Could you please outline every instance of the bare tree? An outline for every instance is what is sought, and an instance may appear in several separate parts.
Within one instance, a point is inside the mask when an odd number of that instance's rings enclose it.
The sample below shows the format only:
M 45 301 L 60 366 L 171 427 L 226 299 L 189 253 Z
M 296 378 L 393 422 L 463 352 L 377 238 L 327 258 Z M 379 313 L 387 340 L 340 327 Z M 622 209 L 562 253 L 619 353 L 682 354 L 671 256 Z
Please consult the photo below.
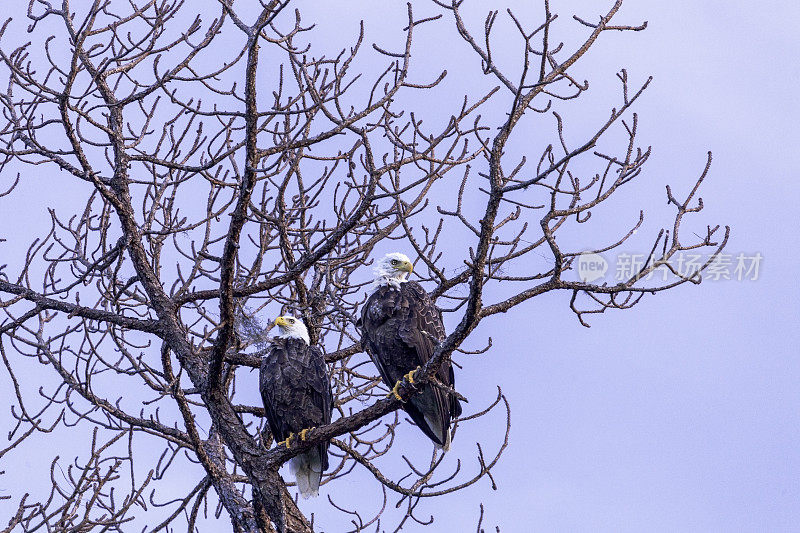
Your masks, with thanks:
M 311 531 L 313 520 L 302 513 L 277 469 L 293 455 L 322 439 L 333 439 L 334 460 L 323 481 L 333 485 L 359 469 L 370 473 L 383 508 L 373 514 L 329 502 L 351 518 L 354 531 L 392 529 L 431 521 L 414 513 L 420 501 L 460 490 L 488 476 L 508 443 L 511 411 L 501 391 L 492 406 L 473 406 L 456 424 L 471 424 L 494 408 L 505 409 L 506 433 L 493 436 L 492 453 L 454 448 L 462 456 L 453 470 L 437 450 L 422 463 L 394 445 L 401 401 L 389 396 L 361 349 L 356 320 L 368 289 L 369 267 L 376 253 L 401 249 L 418 258 L 415 271 L 452 326 L 416 384 L 429 383 L 442 361 L 490 349 L 461 348 L 480 322 L 546 292 L 561 291 L 583 325 L 587 314 L 632 307 L 643 295 L 701 281 L 701 273 L 728 240 L 715 226 L 688 243 L 679 234 L 684 217 L 704 207 L 697 193 L 709 166 L 683 196 L 666 188 L 675 219 L 651 240 L 649 258 L 628 278 L 614 285 L 579 282 L 571 272 L 579 255 L 561 236 L 592 226 L 590 217 L 641 173 L 651 151 L 636 146 L 637 116 L 630 109 L 650 83 L 632 84 L 625 70 L 618 73 L 622 93 L 606 118 L 577 144 L 568 141 L 561 113 L 589 88 L 569 70 L 609 31 L 640 31 L 646 27 L 616 24 L 620 0 L 595 21 L 559 19 L 545 0 L 537 20 L 523 21 L 512 12 L 490 11 L 481 28 L 461 12 L 463 0 L 407 7 L 407 19 L 395 21 L 402 40 L 365 44 L 364 24 L 350 47 L 333 55 L 313 41 L 314 29 L 287 1 L 188 3 L 172 0 L 98 0 L 76 4 L 31 0 L 25 17 L 4 22 L 0 47 L 6 89 L 2 94 L 0 205 L 4 215 L 51 222 L 42 235 L 0 234 L 1 247 L 28 246 L 23 258 L 4 252 L 0 273 L 0 353 L 14 393 L 7 396 L 15 424 L 0 458 L 25 453 L 35 438 L 90 435 L 88 457 L 65 463 L 53 452 L 49 495 L 1 494 L 15 506 L 6 530 L 127 530 L 137 517 L 148 516 L 146 531 L 195 530 L 203 517 L 228 515 L 234 531 Z M 253 392 L 265 322 L 284 311 L 299 314 L 327 355 L 335 396 L 335 422 L 311 431 L 305 444 L 269 449 L 272 440 Z M 475 80 L 492 81 L 483 93 L 478 83 L 457 101 L 436 92 L 447 76 L 418 80 L 413 71 L 414 35 L 429 24 L 461 37 L 463 54 L 475 61 Z M 15 195 L 33 172 L 46 175 L 48 186 L 64 192 L 66 208 L 14 204 Z M 496 23 L 512 29 L 521 54 L 513 61 L 493 53 Z M 552 129 L 554 142 L 537 147 L 513 138 L 527 120 Z M 675 266 L 676 253 L 709 247 L 709 261 L 689 276 Z M 438 126 L 411 110 L 420 97 L 434 98 L 451 118 Z M 594 246 L 597 254 L 620 248 L 643 222 L 643 211 L 631 228 Z M 584 41 L 571 49 L 556 37 L 569 24 L 584 31 Z M 401 512 L 390 521 L 383 512 L 392 493 Z M 44 377 L 32 384 L 18 376 L 33 368 Z M 25 23 L 34 42 L 14 44 Z M 531 255 L 550 257 L 547 268 L 536 268 Z M 406 400 L 417 388 L 407 383 L 400 391 Z M 616 142 L 600 145 L 608 133 Z

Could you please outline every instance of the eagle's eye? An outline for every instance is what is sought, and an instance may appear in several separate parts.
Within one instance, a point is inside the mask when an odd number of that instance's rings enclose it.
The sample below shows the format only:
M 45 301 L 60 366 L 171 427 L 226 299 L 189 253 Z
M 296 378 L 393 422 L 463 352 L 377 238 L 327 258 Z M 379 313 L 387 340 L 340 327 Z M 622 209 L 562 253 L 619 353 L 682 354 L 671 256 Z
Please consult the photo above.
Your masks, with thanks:
M 289 318 L 288 321 L 291 325 L 292 324 L 295 322 L 295 319 L 293 318 Z
M 398 260 L 394 259 L 392 259 L 391 262 L 392 265 L 396 265 L 400 262 Z

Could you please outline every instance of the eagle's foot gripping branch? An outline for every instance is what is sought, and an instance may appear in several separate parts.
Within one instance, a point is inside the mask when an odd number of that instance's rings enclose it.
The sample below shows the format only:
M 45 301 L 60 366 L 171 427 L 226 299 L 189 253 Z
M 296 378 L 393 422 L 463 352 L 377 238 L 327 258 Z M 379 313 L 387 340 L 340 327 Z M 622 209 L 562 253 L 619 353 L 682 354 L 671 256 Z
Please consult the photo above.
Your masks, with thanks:
M 414 376 L 417 372 L 421 370 L 420 365 L 413 370 L 404 375 L 402 380 L 397 381 L 391 391 L 387 396 L 387 398 L 391 397 L 395 397 L 398 401 L 406 401 L 399 395 L 399 388 L 405 383 L 415 384 Z
M 279 447 L 281 445 L 285 445 L 288 450 L 291 446 L 291 442 L 295 439 L 295 435 L 294 433 L 290 433 L 286 439 L 277 443 Z
M 316 427 L 310 427 L 312 428 L 307 428 L 300 431 L 299 433 L 299 437 L 301 441 L 306 441 L 308 432 L 313 431 L 311 430 L 316 429 Z
M 396 383 L 389 394 L 388 393 L 387 398 L 393 397 L 402 402 L 404 401 L 402 397 L 400 396 L 398 388 L 403 384 L 403 380 L 400 380 L 396 382 Z
M 413 370 L 406 374 L 403 379 L 408 381 L 409 383 L 414 384 L 414 376 L 417 372 L 421 370 L 421 366 L 417 366 L 416 369 Z

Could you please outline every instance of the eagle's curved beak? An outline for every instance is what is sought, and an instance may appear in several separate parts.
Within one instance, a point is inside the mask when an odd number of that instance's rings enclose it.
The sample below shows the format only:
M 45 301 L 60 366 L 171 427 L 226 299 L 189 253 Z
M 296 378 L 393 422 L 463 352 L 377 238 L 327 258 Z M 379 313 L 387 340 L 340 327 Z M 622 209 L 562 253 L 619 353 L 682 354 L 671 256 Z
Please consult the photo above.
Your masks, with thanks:
M 288 323 L 285 318 L 286 317 L 280 316 L 275 319 L 275 320 L 274 324 L 279 327 L 284 328 L 288 327 Z
M 403 261 L 397 268 L 398 270 L 410 273 L 414 272 L 413 271 L 413 266 L 411 262 L 409 261 Z

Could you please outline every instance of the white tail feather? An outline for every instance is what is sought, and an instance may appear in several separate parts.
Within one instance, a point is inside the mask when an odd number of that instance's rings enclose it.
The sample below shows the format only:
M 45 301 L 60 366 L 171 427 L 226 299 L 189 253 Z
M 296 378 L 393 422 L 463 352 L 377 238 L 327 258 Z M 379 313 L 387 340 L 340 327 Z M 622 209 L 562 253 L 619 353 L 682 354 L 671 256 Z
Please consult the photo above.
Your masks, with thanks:
M 442 446 L 442 450 L 447 453 L 450 449 L 451 441 L 451 434 L 452 430 L 448 429 L 446 432 L 446 437 L 444 445 Z
M 290 469 L 294 474 L 296 479 L 298 490 L 303 498 L 318 497 L 322 473 L 322 467 L 317 448 L 313 449 L 305 453 L 300 454 L 289 461 Z
M 426 414 L 424 418 L 432 432 L 437 435 L 444 435 L 444 444 L 440 445 L 434 441 L 434 445 L 437 449 L 441 449 L 445 452 L 449 451 L 451 443 L 451 433 L 450 429 L 443 429 L 439 418 L 434 416 L 430 416 Z
M 434 444 L 435 448 L 440 449 L 444 452 L 448 452 L 450 450 L 451 442 L 451 430 L 447 430 L 445 433 L 445 440 L 444 445 L 439 445 L 438 443 L 434 442 Z

